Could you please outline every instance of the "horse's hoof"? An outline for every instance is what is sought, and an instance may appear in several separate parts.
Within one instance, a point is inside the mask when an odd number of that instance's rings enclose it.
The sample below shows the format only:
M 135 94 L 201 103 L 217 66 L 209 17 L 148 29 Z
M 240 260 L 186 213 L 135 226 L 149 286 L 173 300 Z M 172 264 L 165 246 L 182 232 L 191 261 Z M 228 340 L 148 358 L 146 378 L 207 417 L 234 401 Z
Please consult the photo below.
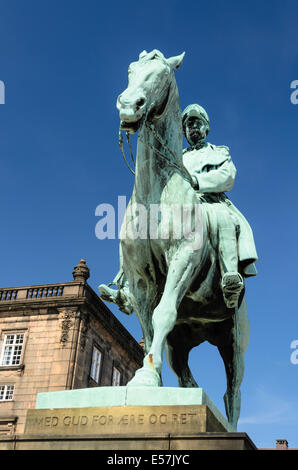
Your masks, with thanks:
M 120 310 L 124 313 L 128 315 L 130 315 L 134 312 L 132 307 L 128 302 L 126 296 L 122 294 L 122 289 L 118 288 L 118 290 L 113 289 L 103 284 L 98 286 L 98 291 L 99 289 L 101 299 L 105 301 L 113 303 L 118 305 Z
M 101 298 L 106 301 L 114 303 L 116 303 L 118 291 L 111 288 L 103 284 L 101 285 L 99 285 L 98 289 L 100 293 Z
M 161 385 L 161 380 L 160 376 L 155 370 L 143 367 L 143 368 L 137 370 L 134 377 L 128 382 L 127 386 L 131 386 L 138 387 L 136 386 L 153 387 L 160 387 Z

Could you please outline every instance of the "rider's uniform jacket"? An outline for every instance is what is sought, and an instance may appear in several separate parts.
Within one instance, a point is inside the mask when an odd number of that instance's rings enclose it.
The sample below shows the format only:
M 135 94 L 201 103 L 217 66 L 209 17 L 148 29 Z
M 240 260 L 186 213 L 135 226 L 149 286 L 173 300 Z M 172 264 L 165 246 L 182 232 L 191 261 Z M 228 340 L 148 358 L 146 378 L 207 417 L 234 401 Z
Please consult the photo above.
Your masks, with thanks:
M 225 146 L 217 146 L 204 142 L 196 147 L 185 149 L 183 152 L 183 163 L 192 177 L 197 184 L 195 188 L 199 193 L 209 197 L 205 200 L 206 203 L 219 202 L 226 204 L 239 225 L 238 252 L 239 261 L 242 263 L 245 277 L 257 274 L 254 262 L 258 259 L 252 231 L 250 226 L 247 220 L 228 198 L 224 193 L 231 190 L 234 184 L 236 173 L 236 169 L 229 153 L 229 148 Z

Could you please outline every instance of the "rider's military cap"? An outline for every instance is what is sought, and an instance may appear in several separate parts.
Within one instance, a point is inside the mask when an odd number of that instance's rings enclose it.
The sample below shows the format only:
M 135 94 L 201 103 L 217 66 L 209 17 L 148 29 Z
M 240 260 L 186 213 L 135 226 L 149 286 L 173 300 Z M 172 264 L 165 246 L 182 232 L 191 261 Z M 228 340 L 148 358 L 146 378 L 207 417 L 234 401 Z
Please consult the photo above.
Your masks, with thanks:
M 197 104 L 191 104 L 185 108 L 182 114 L 182 122 L 184 127 L 185 123 L 185 122 L 188 117 L 195 116 L 199 118 L 204 120 L 208 126 L 209 128 L 209 117 L 205 109 L 201 106 Z

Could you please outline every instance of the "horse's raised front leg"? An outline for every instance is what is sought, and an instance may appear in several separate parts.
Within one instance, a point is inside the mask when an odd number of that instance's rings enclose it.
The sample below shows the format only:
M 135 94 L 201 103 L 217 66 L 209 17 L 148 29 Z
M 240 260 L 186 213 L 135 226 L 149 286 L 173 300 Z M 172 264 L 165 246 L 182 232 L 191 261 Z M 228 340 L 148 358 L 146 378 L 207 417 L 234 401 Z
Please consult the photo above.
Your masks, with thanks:
M 152 321 L 153 331 L 154 331 L 152 344 L 148 354 L 144 357 L 143 367 L 136 372 L 135 376 L 129 383 L 129 385 L 140 386 L 160 386 L 161 380 L 162 355 L 167 335 L 171 332 L 175 325 L 177 317 L 177 310 L 182 299 L 194 278 L 201 254 L 199 250 L 194 251 L 191 246 L 184 244 L 179 247 L 169 266 L 166 282 L 163 294 L 159 303 L 153 312 Z

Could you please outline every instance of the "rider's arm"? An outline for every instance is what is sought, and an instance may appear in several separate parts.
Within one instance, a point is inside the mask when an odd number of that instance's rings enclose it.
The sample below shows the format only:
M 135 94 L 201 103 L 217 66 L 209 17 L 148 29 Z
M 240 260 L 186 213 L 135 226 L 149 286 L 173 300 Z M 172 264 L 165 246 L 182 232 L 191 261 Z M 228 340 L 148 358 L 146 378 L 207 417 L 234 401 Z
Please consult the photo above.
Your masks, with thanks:
M 216 168 L 210 170 L 206 172 L 196 173 L 192 176 L 196 178 L 198 185 L 197 185 L 199 193 L 214 193 L 230 191 L 233 187 L 235 179 L 236 173 L 236 169 L 232 161 L 230 155 L 223 163 Z

